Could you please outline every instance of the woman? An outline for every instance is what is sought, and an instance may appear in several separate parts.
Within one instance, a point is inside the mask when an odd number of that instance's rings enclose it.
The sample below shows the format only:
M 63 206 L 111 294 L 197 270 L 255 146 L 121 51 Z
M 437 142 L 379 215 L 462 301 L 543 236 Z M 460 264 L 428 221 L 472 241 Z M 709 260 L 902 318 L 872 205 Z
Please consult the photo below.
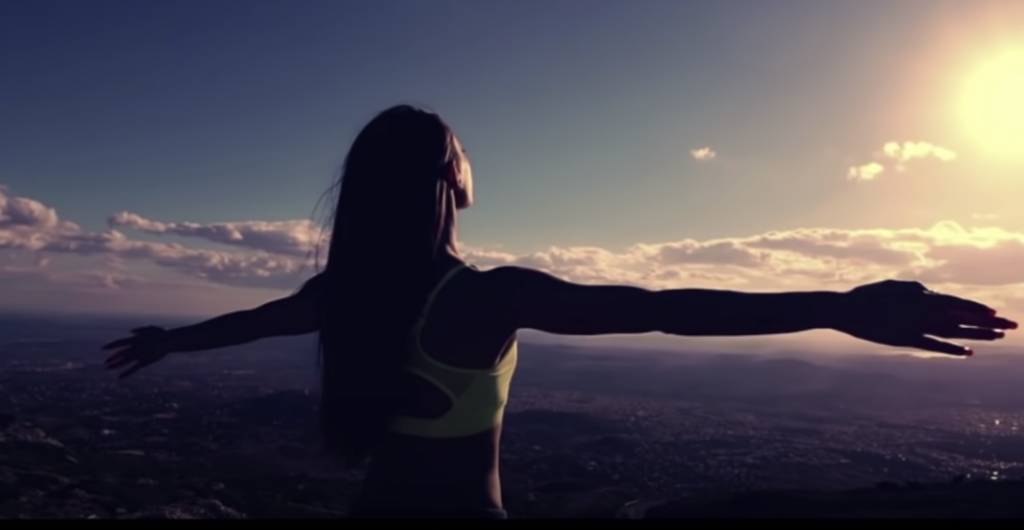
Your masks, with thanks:
M 351 511 L 353 517 L 504 518 L 498 467 L 502 418 L 518 353 L 516 334 L 522 328 L 569 336 L 658 332 L 687 336 L 732 336 L 778 334 L 829 328 L 872 342 L 962 356 L 972 355 L 970 349 L 930 337 L 992 341 L 1017 326 L 981 304 L 928 291 L 919 283 L 890 281 L 863 286 L 848 292 L 804 292 L 763 294 L 691 289 L 652 291 L 634 287 L 576 285 L 535 270 L 508 266 L 481 272 L 464 262 L 456 247 L 457 212 L 473 203 L 472 171 L 459 141 L 438 115 L 408 106 L 398 106 L 382 112 L 360 132 L 346 158 L 334 212 L 328 259 L 324 270 L 293 295 L 261 306 L 178 329 L 144 328 L 103 348 L 117 351 L 106 361 L 110 369 L 126 368 L 123 378 L 171 353 L 209 350 L 271 337 L 318 332 L 321 382 L 320 425 L 326 448 L 352 465 L 372 456 L 362 490 Z

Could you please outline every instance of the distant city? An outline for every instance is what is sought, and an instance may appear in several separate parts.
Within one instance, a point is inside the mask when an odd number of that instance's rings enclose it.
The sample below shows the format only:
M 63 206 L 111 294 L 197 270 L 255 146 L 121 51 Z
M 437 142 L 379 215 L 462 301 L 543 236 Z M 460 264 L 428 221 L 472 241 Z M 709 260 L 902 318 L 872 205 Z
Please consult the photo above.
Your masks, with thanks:
M 953 360 L 890 356 L 831 356 L 819 363 L 796 356 L 658 351 L 525 343 L 515 381 L 503 442 L 503 484 L 509 509 L 521 517 L 597 517 L 638 499 L 688 498 L 697 495 L 770 489 L 840 490 L 894 483 L 972 480 L 1001 481 L 1024 477 L 1024 398 L 1019 391 L 1024 369 L 1005 355 Z M 8 433 L 0 448 L 10 469 L 20 469 L 11 440 L 46 437 L 69 454 L 43 479 L 24 480 L 0 500 L 1 516 L 158 517 L 153 510 L 190 510 L 197 517 L 342 517 L 359 473 L 327 471 L 312 442 L 316 399 L 313 337 L 270 340 L 215 352 L 179 355 L 120 383 L 102 369 L 99 345 L 140 324 L 126 319 L 6 316 L 0 322 L 0 406 L 8 407 Z M 33 474 L 53 466 L 53 444 L 29 451 L 39 463 Z

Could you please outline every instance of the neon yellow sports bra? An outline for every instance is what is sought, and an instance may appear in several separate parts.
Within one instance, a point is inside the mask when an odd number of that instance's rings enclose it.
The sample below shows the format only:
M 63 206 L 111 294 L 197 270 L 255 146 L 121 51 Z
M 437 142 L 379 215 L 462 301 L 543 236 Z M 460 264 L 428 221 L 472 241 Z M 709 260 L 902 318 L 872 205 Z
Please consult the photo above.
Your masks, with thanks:
M 424 419 L 402 416 L 392 418 L 391 431 L 401 434 L 432 438 L 451 438 L 468 436 L 488 430 L 502 421 L 512 378 L 517 362 L 518 344 L 514 341 L 499 364 L 490 369 L 468 369 L 451 366 L 435 360 L 424 351 L 420 341 L 420 336 L 428 314 L 438 294 L 451 278 L 466 267 L 460 264 L 445 274 L 429 295 L 425 306 L 411 332 L 410 355 L 407 370 L 428 381 L 449 396 L 453 406 L 440 418 Z

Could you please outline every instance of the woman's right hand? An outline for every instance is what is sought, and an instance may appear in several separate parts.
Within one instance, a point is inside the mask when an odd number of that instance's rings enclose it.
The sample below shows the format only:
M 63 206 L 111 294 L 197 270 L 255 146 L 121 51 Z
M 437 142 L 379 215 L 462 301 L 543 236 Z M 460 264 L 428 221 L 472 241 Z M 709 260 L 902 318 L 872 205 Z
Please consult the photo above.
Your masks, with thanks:
M 114 370 L 128 366 L 126 370 L 119 375 L 118 379 L 124 379 L 138 371 L 159 361 L 171 353 L 167 339 L 167 329 L 155 326 L 148 326 L 131 330 L 132 336 L 120 339 L 104 345 L 102 349 L 106 351 L 117 350 L 105 362 L 106 369 Z
M 934 292 L 917 282 L 888 280 L 859 287 L 841 295 L 842 302 L 835 320 L 834 329 L 863 340 L 896 347 L 906 347 L 957 356 L 969 356 L 973 353 L 970 348 L 935 338 L 987 341 L 1002 339 L 1006 330 L 1017 329 L 1017 323 L 996 315 L 996 311 L 982 304 L 966 299 Z

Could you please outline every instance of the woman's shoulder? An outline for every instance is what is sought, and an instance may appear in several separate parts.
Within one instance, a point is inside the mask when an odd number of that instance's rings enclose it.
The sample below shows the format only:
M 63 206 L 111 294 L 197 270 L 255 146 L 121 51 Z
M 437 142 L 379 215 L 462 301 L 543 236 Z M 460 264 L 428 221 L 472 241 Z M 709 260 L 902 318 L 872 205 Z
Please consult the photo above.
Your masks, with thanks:
M 503 265 L 486 269 L 482 269 L 475 267 L 468 267 L 465 276 L 465 287 L 470 291 L 486 297 L 501 296 L 512 296 L 523 290 L 527 290 L 550 287 L 549 282 L 562 282 L 556 278 L 542 271 L 524 267 L 509 265 Z
M 508 282 L 508 274 L 507 267 L 499 267 L 483 268 L 470 262 L 466 262 L 457 266 L 453 273 L 449 283 L 460 286 L 462 290 L 471 293 L 491 293 Z

